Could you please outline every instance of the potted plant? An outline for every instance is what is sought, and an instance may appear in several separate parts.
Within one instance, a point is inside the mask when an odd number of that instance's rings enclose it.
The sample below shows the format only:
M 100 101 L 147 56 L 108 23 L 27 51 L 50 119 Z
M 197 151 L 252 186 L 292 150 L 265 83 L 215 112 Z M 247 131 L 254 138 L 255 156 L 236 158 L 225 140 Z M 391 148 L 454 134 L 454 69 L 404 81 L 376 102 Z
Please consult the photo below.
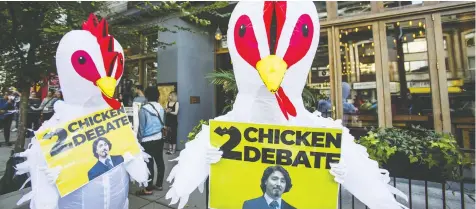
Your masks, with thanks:
M 438 133 L 432 130 L 425 129 L 419 126 L 413 126 L 407 129 L 393 128 L 380 128 L 370 131 L 367 135 L 360 138 L 358 143 L 366 147 L 370 158 L 377 161 L 380 165 L 388 170 L 393 176 L 420 180 L 424 180 L 440 182 L 447 180 L 457 180 L 462 178 L 459 168 L 471 165 L 471 159 L 466 155 L 461 152 L 453 135 L 446 133 Z

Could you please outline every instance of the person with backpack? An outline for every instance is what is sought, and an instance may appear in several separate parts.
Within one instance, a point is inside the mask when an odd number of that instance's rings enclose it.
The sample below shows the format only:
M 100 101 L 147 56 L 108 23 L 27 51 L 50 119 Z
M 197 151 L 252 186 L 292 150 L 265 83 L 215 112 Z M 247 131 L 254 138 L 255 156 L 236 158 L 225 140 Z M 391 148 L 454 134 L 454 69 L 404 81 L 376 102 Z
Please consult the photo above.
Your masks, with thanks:
M 163 156 L 163 152 L 164 140 L 162 131 L 164 127 L 164 118 L 165 110 L 158 102 L 160 95 L 157 87 L 148 87 L 145 91 L 145 96 L 148 102 L 143 105 L 142 106 L 139 111 L 139 118 L 138 139 L 145 152 L 151 156 L 147 164 L 150 172 L 149 178 L 151 181 L 146 188 L 136 192 L 136 195 L 149 195 L 153 194 L 153 189 L 161 191 L 163 190 L 162 184 L 164 176 L 165 168 Z M 154 174 L 154 160 L 158 169 L 157 174 L 157 179 L 155 185 L 153 184 Z

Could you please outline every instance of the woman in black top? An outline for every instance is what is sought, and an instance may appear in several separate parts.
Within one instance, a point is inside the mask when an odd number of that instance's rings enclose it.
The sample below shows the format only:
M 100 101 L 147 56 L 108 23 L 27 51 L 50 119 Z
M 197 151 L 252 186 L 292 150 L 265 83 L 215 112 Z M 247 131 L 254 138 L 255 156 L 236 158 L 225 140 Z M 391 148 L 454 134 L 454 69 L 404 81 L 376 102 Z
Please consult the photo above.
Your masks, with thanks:
M 169 150 L 166 154 L 173 154 L 175 153 L 177 138 L 177 133 L 178 121 L 177 117 L 179 109 L 179 104 L 177 100 L 177 93 L 175 92 L 171 92 L 168 98 L 168 102 L 166 106 L 166 125 L 168 129 L 169 127 L 169 132 L 167 138 L 168 138 Z

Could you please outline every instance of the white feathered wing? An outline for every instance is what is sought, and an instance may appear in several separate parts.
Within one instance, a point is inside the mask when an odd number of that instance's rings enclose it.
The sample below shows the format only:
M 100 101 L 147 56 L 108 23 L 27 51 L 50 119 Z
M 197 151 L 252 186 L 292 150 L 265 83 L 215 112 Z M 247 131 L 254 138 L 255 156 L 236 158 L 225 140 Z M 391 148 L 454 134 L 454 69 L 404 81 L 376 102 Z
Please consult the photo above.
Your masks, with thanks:
M 354 142 L 354 137 L 349 133 L 349 129 L 343 126 L 342 125 L 341 120 L 334 120 L 330 118 L 326 118 L 320 117 L 317 111 L 313 114 L 309 113 L 305 114 L 304 118 L 294 121 L 300 126 L 314 127 L 337 128 L 342 129 L 342 141 L 341 158 L 340 163 L 344 163 L 346 173 L 343 179 L 342 186 L 371 209 L 395 209 L 408 208 L 398 202 L 393 195 L 396 195 L 408 201 L 407 196 L 403 193 L 389 184 L 390 180 L 388 171 L 379 168 L 379 166 L 377 162 L 369 158 L 366 148 Z
M 167 179 L 168 182 L 173 182 L 169 190 L 166 195 L 166 199 L 172 199 L 169 205 L 173 205 L 179 202 L 178 209 L 182 209 L 188 201 L 190 195 L 197 187 L 203 194 L 205 183 L 210 171 L 210 165 L 219 161 L 223 152 L 216 148 L 211 146 L 210 141 L 210 130 L 208 125 L 202 125 L 201 131 L 196 135 L 195 139 L 185 144 L 185 149 L 182 150 L 177 158 L 171 161 L 177 161 L 177 165 L 174 166 Z M 226 120 L 231 113 L 227 113 L 229 114 L 215 118 L 215 120 Z

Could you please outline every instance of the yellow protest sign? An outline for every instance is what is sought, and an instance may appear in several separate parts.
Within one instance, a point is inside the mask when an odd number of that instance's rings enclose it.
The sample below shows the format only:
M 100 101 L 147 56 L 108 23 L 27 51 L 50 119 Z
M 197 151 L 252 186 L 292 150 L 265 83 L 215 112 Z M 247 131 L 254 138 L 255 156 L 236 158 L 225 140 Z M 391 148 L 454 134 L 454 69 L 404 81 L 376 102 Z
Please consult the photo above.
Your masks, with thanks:
M 210 182 L 209 204 L 212 209 L 254 209 L 273 208 L 272 205 L 277 204 L 277 208 L 286 209 L 298 208 L 303 209 L 337 209 L 338 193 L 338 185 L 329 172 L 331 163 L 338 163 L 340 158 L 340 151 L 342 135 L 342 129 L 314 128 L 270 125 L 215 121 L 211 119 L 210 126 L 211 145 L 218 147 L 224 152 L 222 158 L 217 164 L 212 164 L 210 174 Z
M 128 152 L 132 155 L 138 154 L 140 150 L 135 138 L 125 110 L 122 106 L 120 109 L 116 110 L 109 108 L 50 128 L 36 134 L 40 146 L 49 168 L 59 166 L 63 167 L 56 182 L 57 189 L 62 197 L 72 192 L 86 184 L 90 181 L 113 169 L 124 162 L 124 153 Z

